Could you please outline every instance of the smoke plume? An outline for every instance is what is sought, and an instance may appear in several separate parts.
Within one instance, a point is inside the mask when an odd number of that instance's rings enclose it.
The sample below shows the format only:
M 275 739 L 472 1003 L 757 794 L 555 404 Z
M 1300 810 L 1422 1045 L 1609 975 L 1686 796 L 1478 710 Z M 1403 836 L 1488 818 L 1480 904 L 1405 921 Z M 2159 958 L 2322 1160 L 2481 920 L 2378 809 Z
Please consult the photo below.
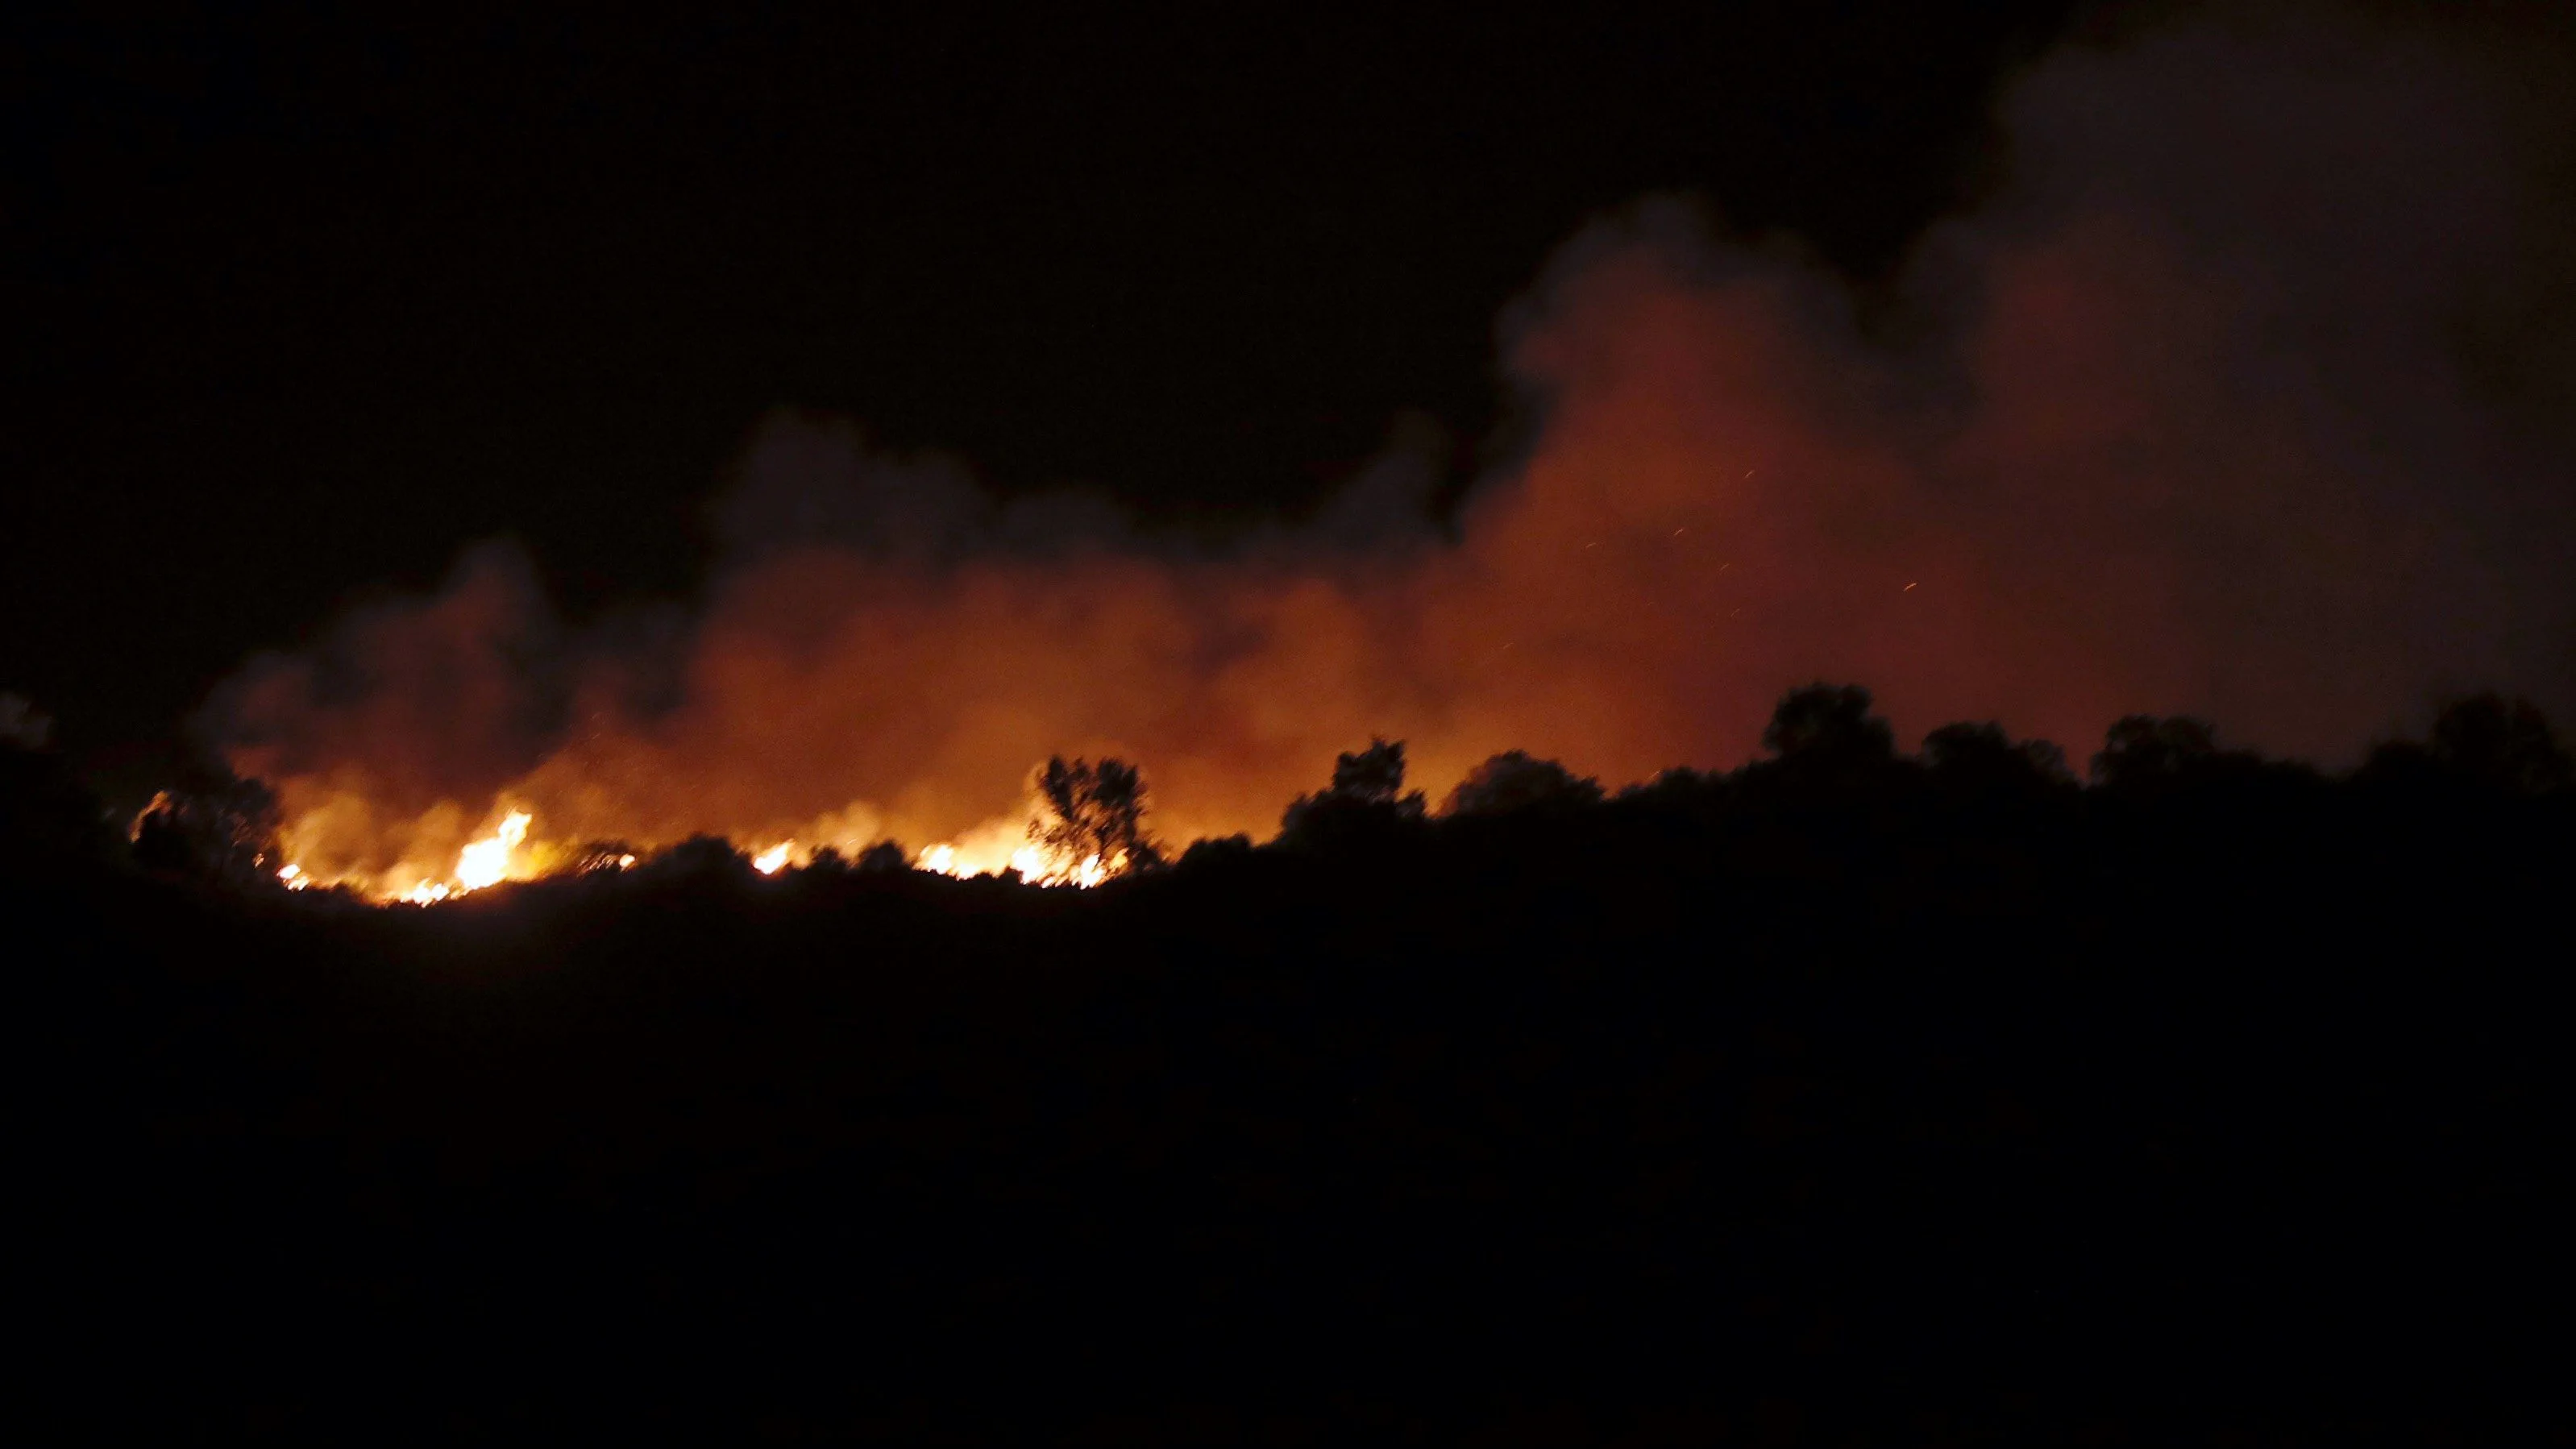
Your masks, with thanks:
M 2082 745 L 2125 712 L 2203 714 L 2241 743 L 2333 760 L 2416 720 L 2444 690 L 2493 685 L 2576 705 L 2576 516 L 2569 490 L 2576 291 L 2566 270 L 2567 116 L 2546 113 L 2556 63 L 2454 35 L 2315 17 L 2179 24 L 2056 52 L 2019 77 L 2000 100 L 2001 178 L 1976 204 L 1928 229 L 1900 277 L 1865 290 L 1805 260 L 1791 239 L 1731 237 L 1700 202 L 1654 197 L 1575 236 L 1503 320 L 1500 359 L 1525 411 L 1525 445 L 1438 527 L 1421 509 L 1436 466 L 1400 446 L 1319 518 L 1218 546 L 1151 536 L 1083 496 L 995 500 L 960 463 L 875 451 L 852 422 L 782 414 L 760 424 L 714 514 L 724 559 L 699 600 L 570 626 L 550 609 L 531 563 L 508 543 L 477 546 L 436 594 L 353 613 L 300 652 L 258 656 L 217 692 L 200 721 L 240 769 L 279 786 L 297 856 L 327 875 L 433 873 L 508 800 L 549 839 L 805 841 L 1016 839 L 1030 766 L 1052 753 L 1119 756 L 1143 765 L 1166 838 L 1275 829 L 1281 807 L 1372 734 L 1401 739 L 1434 799 L 1490 754 L 1520 748 L 1612 782 L 1748 757 L 1781 690 L 1820 677 L 1869 683 L 1905 737 L 1965 717 Z

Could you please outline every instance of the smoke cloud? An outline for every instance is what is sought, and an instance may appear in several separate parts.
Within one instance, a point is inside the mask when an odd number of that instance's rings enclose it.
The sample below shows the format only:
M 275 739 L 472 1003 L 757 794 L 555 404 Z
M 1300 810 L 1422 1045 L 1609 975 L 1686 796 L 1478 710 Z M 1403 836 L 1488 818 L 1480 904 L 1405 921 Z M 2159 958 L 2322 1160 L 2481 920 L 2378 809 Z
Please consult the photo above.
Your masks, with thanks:
M 2566 431 L 2576 332 L 2560 187 L 2572 134 L 2533 71 L 2557 64 L 2450 35 L 2319 17 L 2179 24 L 2046 56 L 2001 98 L 2002 179 L 1979 203 L 1929 229 L 1898 279 L 1865 290 L 1804 260 L 1791 241 L 1731 237 L 1694 201 L 1656 197 L 1577 235 L 1503 319 L 1501 360 L 1526 409 L 1525 446 L 1439 527 L 1422 511 L 1438 466 L 1403 442 L 1316 520 L 1216 546 L 1147 535 L 1096 498 L 994 499 L 961 463 L 875 451 L 852 422 L 781 414 L 761 424 L 713 514 L 724 558 L 701 600 L 568 627 L 512 545 L 477 546 L 436 594 L 354 612 L 301 652 L 258 656 L 215 693 L 200 722 L 240 769 L 279 785 L 299 858 L 324 874 L 437 873 L 506 800 L 533 810 L 546 837 L 665 843 L 695 832 L 825 844 L 1016 837 L 1030 767 L 1051 753 L 1115 754 L 1143 765 L 1167 837 L 1274 830 L 1282 805 L 1373 734 L 1401 738 L 1435 799 L 1487 755 L 1521 748 L 1613 782 L 1747 758 L 1781 690 L 1820 677 L 1869 683 L 1905 737 L 1965 717 L 2082 746 L 2124 712 L 2203 714 L 2238 742 L 2331 760 L 2415 721 L 2443 691 L 2493 685 L 2576 706 L 2576 442 Z

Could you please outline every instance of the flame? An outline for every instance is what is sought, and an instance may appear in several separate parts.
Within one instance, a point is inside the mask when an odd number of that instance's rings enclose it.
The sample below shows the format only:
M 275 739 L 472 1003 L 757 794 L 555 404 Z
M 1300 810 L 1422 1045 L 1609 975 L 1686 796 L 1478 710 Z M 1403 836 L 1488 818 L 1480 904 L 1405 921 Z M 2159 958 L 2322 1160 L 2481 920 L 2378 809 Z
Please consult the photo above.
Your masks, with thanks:
M 469 842 L 458 853 L 453 870 L 443 878 L 421 868 L 397 866 L 382 873 L 319 870 L 301 860 L 292 860 L 277 871 L 277 878 L 290 890 L 302 891 L 317 886 L 352 891 L 381 903 L 436 904 L 506 881 L 528 879 L 545 873 L 546 858 L 565 865 L 566 851 L 531 846 L 532 812 L 508 808 L 490 835 Z M 632 865 L 633 856 L 624 856 L 619 864 Z
M 454 876 L 461 891 L 471 891 L 496 884 L 510 875 L 513 853 L 526 838 L 532 819 L 528 812 L 514 811 L 507 815 L 493 837 L 466 846 L 460 855 Z
M 961 879 L 1013 873 L 1024 883 L 1041 886 L 1070 886 L 1089 889 L 1127 871 L 1129 863 L 1123 853 L 1107 861 L 1095 853 L 1078 860 L 1049 852 L 1034 843 L 1022 844 L 997 859 L 989 840 L 978 842 L 970 835 L 967 845 L 952 842 L 935 845 L 920 852 L 915 861 L 917 869 Z
M 443 878 L 420 870 L 327 875 L 299 862 L 285 864 L 276 877 L 293 891 L 321 884 L 351 890 L 381 903 L 429 905 L 452 900 L 502 882 L 591 869 L 632 869 L 640 857 L 625 851 L 610 859 L 591 854 L 576 843 L 545 840 L 535 836 L 533 811 L 498 807 L 503 817 L 490 833 L 461 847 L 453 871 Z M 1078 859 L 1051 852 L 1028 839 L 1032 807 L 992 818 L 952 840 L 933 844 L 914 855 L 914 868 L 959 879 L 1013 876 L 1030 886 L 1091 888 L 1127 871 L 1129 864 L 1123 854 L 1107 859 L 1095 854 Z M 883 839 L 864 828 L 838 830 L 834 839 L 807 845 L 794 835 L 749 852 L 750 867 L 766 877 L 809 862 L 825 847 L 853 856 Z M 828 816 L 817 824 L 847 823 L 846 817 Z

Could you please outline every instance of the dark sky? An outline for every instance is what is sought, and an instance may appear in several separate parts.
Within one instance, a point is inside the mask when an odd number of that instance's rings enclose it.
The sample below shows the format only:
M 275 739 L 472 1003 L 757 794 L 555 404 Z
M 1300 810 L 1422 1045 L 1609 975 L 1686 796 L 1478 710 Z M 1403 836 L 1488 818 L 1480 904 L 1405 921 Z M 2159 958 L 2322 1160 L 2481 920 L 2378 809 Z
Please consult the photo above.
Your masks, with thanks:
M 355 595 L 433 581 L 469 539 L 517 534 L 571 608 L 688 588 L 703 562 L 701 504 L 764 411 L 783 404 L 857 417 L 886 445 L 953 450 L 1005 491 L 1087 483 L 1157 516 L 1219 518 L 1306 506 L 1383 446 L 1399 413 L 1427 412 L 1470 450 L 1498 424 L 1494 318 L 1587 218 L 1663 188 L 1704 194 L 1743 232 L 1790 231 L 1831 265 L 1864 279 L 1889 271 L 1918 229 L 1980 183 L 1997 80 L 2074 22 L 2059 0 L 1964 7 L 1888 4 L 1477 8 L 1472 23 L 1385 18 L 1357 27 L 1199 7 L 1109 24 L 1021 7 L 615 7 L 594 20 L 440 17 L 423 23 L 293 4 L 160 7 L 152 20 L 97 20 L 72 7 L 7 22 L 7 283 L 11 400 L 0 533 L 0 684 L 59 716 L 66 745 L 108 768 L 164 741 L 207 686 L 257 646 L 297 641 Z

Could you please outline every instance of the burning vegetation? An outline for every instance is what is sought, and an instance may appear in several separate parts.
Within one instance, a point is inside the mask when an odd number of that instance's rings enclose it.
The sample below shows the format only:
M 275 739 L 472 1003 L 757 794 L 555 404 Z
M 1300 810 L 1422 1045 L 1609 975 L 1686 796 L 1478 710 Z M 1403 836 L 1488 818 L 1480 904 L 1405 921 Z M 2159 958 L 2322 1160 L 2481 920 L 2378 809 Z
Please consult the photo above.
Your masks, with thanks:
M 335 891 L 379 904 L 433 905 L 508 882 L 632 870 L 673 849 L 720 849 L 763 877 L 804 870 L 912 870 L 964 880 L 989 876 L 1028 886 L 1088 888 L 1171 863 L 1147 825 L 1149 793 L 1141 771 L 1127 761 L 1052 758 L 1030 774 L 1025 812 L 913 851 L 891 839 L 851 836 L 742 842 L 697 836 L 669 847 L 554 840 L 539 832 L 533 811 L 504 802 L 443 874 L 326 875 L 297 858 L 269 788 L 212 771 L 156 795 L 127 831 L 135 860 L 148 867 L 254 887 Z M 1993 723 L 1955 723 L 1930 731 L 1912 762 L 1903 762 L 1867 688 L 1817 684 L 1785 695 L 1761 736 L 1779 768 L 1804 776 L 1868 775 L 1907 763 L 1933 780 L 2009 796 L 2036 788 L 2072 788 L 2076 781 L 2059 746 L 2044 740 L 2013 741 Z M 1422 791 L 1407 791 L 1407 747 L 1382 738 L 1337 758 L 1326 788 L 1290 800 L 1279 822 L 1279 842 L 1307 846 L 1370 837 L 1387 825 L 1597 811 L 1608 799 L 1599 782 L 1518 750 L 1495 755 L 1466 773 L 1433 816 Z M 2557 797 L 2576 782 L 2576 767 L 2542 712 L 2528 701 L 2486 694 L 2454 701 L 2436 718 L 2428 742 L 2383 742 L 2351 778 L 2359 783 L 2440 777 L 2514 795 Z M 2156 789 L 2164 781 L 2260 768 L 2287 778 L 2322 779 L 2310 766 L 2265 763 L 2257 753 L 2221 749 L 2208 723 L 2186 717 L 2130 716 L 2115 723 L 2089 767 L 2095 785 L 2116 790 Z M 1677 769 L 1620 792 L 1620 799 L 1649 795 L 1696 773 Z M 1193 847 L 1252 842 L 1241 834 Z
M 635 868 L 643 857 L 621 842 L 567 842 L 537 834 L 534 812 L 504 803 L 495 807 L 496 823 L 461 847 L 443 874 L 407 865 L 378 875 L 309 869 L 287 843 L 273 795 L 258 783 L 202 775 L 193 786 L 159 792 L 128 828 L 139 861 L 169 869 L 193 870 L 202 862 L 218 862 L 215 873 L 246 882 L 270 878 L 289 891 L 341 891 L 378 904 L 432 905 L 507 882 Z M 816 865 L 904 866 L 960 879 L 996 876 L 1035 886 L 1095 887 L 1117 876 L 1162 865 L 1165 856 L 1144 827 L 1148 792 L 1136 767 L 1114 759 L 1071 761 L 1055 756 L 1033 774 L 1027 815 L 1014 833 L 1007 818 L 909 854 L 897 841 L 853 835 L 738 845 L 753 872 L 766 876 Z

